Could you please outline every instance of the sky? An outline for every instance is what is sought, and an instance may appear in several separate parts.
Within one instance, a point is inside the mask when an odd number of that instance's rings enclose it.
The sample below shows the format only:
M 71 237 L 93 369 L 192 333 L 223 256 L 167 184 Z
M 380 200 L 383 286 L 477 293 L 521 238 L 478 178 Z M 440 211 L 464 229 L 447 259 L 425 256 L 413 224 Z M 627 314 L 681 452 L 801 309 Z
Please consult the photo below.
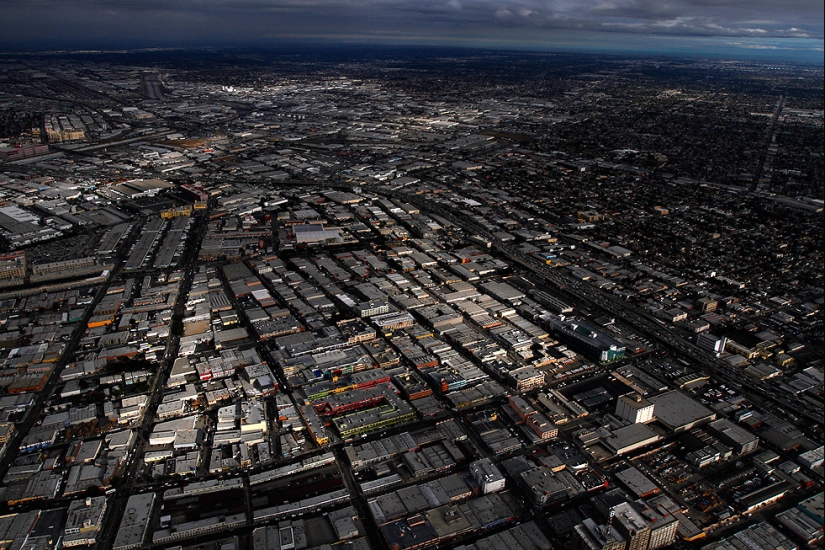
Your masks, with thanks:
M 4 0 L 0 2 L 0 50 L 165 47 L 194 46 L 264 46 L 287 42 L 440 45 L 549 51 L 709 55 L 736 58 L 770 58 L 823 64 L 824 0 Z

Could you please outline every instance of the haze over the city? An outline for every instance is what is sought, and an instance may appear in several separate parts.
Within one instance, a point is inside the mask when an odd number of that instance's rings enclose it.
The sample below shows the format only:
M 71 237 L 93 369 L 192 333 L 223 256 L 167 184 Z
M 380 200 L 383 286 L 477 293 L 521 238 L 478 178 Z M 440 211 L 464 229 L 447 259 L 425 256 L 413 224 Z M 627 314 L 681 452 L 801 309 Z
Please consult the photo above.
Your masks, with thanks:
M 355 2 L 348 0 L 144 0 L 139 2 L 118 0 L 31 0 L 24 2 L 4 2 L 0 7 L 0 49 L 11 50 L 141 48 L 145 47 L 270 46 L 286 42 L 439 45 L 532 50 L 691 55 L 771 59 L 822 64 L 823 58 L 823 4 L 821 0 L 757 1 L 729 0 L 679 0 L 667 2 L 640 0 L 370 0 Z

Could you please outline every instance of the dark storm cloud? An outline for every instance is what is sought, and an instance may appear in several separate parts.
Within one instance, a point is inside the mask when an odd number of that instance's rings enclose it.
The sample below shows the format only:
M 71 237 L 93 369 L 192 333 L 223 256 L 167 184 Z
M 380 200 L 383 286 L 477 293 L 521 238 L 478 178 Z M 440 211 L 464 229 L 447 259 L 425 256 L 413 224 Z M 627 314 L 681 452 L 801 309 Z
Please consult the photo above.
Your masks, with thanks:
M 647 37 L 726 38 L 731 46 L 751 47 L 740 39 L 755 40 L 754 47 L 796 47 L 821 50 L 824 8 L 822 0 L 592 0 L 21 0 L 14 2 L 0 2 L 0 42 L 6 44 L 44 42 L 84 43 L 121 42 L 156 44 L 262 43 L 283 38 L 369 39 L 376 37 L 388 40 L 409 41 L 518 43 L 540 45 L 573 37 L 575 33 L 587 33 L 590 38 L 615 34 Z

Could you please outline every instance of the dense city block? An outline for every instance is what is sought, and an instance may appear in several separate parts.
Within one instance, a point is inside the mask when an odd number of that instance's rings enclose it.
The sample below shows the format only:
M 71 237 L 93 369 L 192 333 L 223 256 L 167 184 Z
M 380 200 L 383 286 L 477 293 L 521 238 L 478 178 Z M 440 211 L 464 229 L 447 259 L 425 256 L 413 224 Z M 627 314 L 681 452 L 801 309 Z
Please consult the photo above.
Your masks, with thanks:
M 823 72 L 821 67 L 700 60 L 352 47 L 334 51 L 168 51 L 0 56 L 0 516 L 0 548 L 373 549 L 461 548 L 622 550 L 804 548 L 823 542 Z

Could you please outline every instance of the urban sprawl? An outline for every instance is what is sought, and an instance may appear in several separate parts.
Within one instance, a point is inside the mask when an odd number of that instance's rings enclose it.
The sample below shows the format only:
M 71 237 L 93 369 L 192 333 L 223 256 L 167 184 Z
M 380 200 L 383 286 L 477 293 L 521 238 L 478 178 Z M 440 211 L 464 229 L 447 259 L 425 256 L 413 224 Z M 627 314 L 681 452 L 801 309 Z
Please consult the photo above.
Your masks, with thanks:
M 43 550 L 66 547 L 226 549 L 387 548 L 650 550 L 667 547 L 736 550 L 807 548 L 823 542 L 823 104 L 821 68 L 708 61 L 398 50 L 380 55 L 304 52 L 279 57 L 257 52 L 153 52 L 0 56 L 0 549 Z

